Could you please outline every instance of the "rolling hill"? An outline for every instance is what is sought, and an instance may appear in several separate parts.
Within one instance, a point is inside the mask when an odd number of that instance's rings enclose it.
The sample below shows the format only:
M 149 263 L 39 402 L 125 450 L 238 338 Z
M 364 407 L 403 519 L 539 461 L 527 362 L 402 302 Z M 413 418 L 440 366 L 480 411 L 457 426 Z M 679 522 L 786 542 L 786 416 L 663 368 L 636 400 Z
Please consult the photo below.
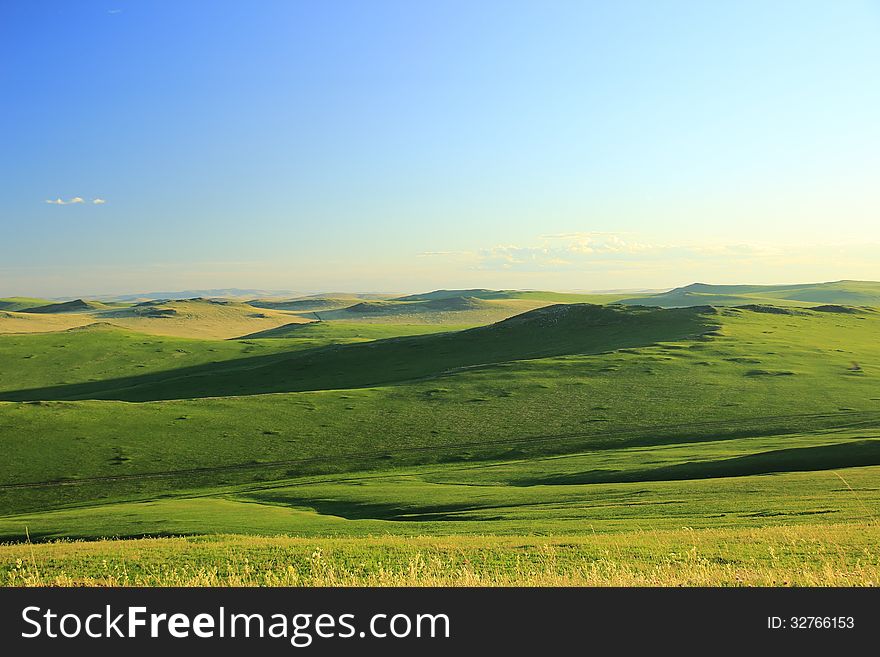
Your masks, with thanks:
M 344 321 L 364 323 L 451 324 L 476 326 L 501 320 L 548 304 L 548 302 L 522 299 L 487 299 L 465 296 L 450 296 L 443 298 L 410 301 L 392 300 L 373 300 L 363 301 L 341 309 L 315 312 L 311 316 L 324 321 Z
M 100 302 L 90 301 L 85 301 L 82 299 L 76 299 L 65 302 L 52 303 L 23 309 L 20 311 L 25 313 L 42 314 L 79 313 L 101 311 L 110 307 Z
M 66 330 L 75 327 L 93 323 L 97 320 L 94 315 L 87 313 L 36 313 L 12 312 L 0 310 L 0 334 L 29 333 L 42 333 Z
M 646 305 L 654 305 L 664 307 L 680 307 L 696 305 L 719 305 L 728 306 L 755 303 L 804 306 L 819 304 L 835 304 L 859 306 L 880 306 L 880 283 L 868 281 L 839 281 L 826 283 L 769 286 L 765 285 L 712 285 L 701 283 L 696 283 L 662 293 L 621 299 L 619 303 Z
M 529 310 L 557 303 L 613 303 L 627 294 L 584 294 L 530 291 L 475 289 L 456 290 L 441 290 L 392 298 L 375 295 L 327 295 L 280 301 L 255 300 L 249 303 L 256 306 L 287 310 L 309 318 L 335 322 L 428 324 L 477 326 L 495 322 Z
M 429 324 L 403 324 L 399 323 L 387 324 L 372 323 L 362 324 L 350 322 L 315 321 L 306 323 L 297 322 L 243 336 L 237 339 L 283 339 L 300 342 L 311 341 L 322 345 L 369 341 L 381 339 L 462 330 L 470 327 L 455 325 Z
M 49 383 L 66 385 L 118 378 L 122 376 L 144 376 L 156 373 L 164 373 L 186 367 L 220 362 L 280 351 L 291 352 L 295 345 L 278 341 L 249 342 L 230 340 L 210 340 L 150 335 L 135 332 L 107 323 L 95 323 L 62 331 L 49 332 L 32 335 L 14 335 L 0 336 L 0 363 L 13 363 L 14 367 L 0 368 L 0 390 L 14 390 L 26 386 L 44 386 Z
M 306 322 L 310 320 L 288 312 L 256 308 L 246 304 L 228 300 L 196 298 L 183 300 L 149 301 L 131 305 L 114 305 L 82 300 L 47 305 L 18 312 L 0 311 L 0 333 L 42 333 L 62 330 L 99 323 L 105 323 L 144 334 L 210 339 L 227 339 L 278 327 L 286 324 Z
M 283 300 L 275 300 L 257 299 L 248 301 L 249 305 L 260 308 L 265 308 L 303 313 L 307 312 L 342 309 L 359 303 L 363 300 L 354 296 L 337 296 L 335 297 L 312 297 Z
M 237 534 L 236 541 L 255 541 L 251 560 L 265 559 L 270 539 L 239 535 L 298 535 L 337 551 L 343 539 L 363 550 L 344 558 L 361 564 L 376 537 L 449 537 L 451 553 L 459 554 L 463 540 L 483 551 L 491 534 L 514 542 L 501 559 L 520 564 L 524 536 L 555 534 L 572 544 L 617 539 L 649 551 L 664 543 L 651 532 L 667 532 L 686 554 L 715 531 L 740 544 L 707 542 L 710 558 L 745 559 L 775 531 L 787 533 L 771 547 L 809 582 L 808 561 L 824 574 L 835 556 L 835 583 L 869 580 L 880 565 L 874 549 L 880 466 L 880 311 L 863 304 L 776 302 L 751 288 L 725 291 L 745 304 L 664 309 L 640 305 L 549 304 L 476 327 L 425 322 L 424 315 L 464 316 L 503 304 L 539 301 L 454 295 L 417 300 L 359 300 L 365 307 L 346 316 L 371 318 L 309 322 L 292 312 L 217 300 L 156 301 L 123 308 L 67 313 L 4 313 L 34 322 L 87 320 L 87 326 L 35 335 L 0 335 L 0 540 L 83 538 Z M 205 537 L 197 548 L 208 569 L 229 563 L 228 543 Z M 146 334 L 164 325 L 174 332 L 231 335 L 233 327 L 254 327 L 233 340 Z M 403 322 L 401 307 L 419 308 L 420 323 Z M 150 560 L 142 553 L 126 564 L 132 573 Z M 41 572 L 57 572 L 63 560 L 40 562 Z M 97 544 L 73 544 L 70 551 L 98 550 Z M 2 559 L 0 576 L 19 582 Z M 98 581 L 109 571 L 98 562 L 93 568 Z M 716 294 L 718 290 L 695 287 L 691 294 Z M 0 555 L 12 555 L 16 546 L 0 547 Z M 788 288 L 771 294 L 800 294 Z
M 24 297 L 11 297 L 9 298 L 0 298 L 0 311 L 20 311 L 24 309 L 29 308 L 48 305 L 54 302 L 44 299 Z
M 201 297 L 205 298 L 234 299 L 240 301 L 256 297 L 276 298 L 295 295 L 293 291 L 247 289 L 233 288 L 220 288 L 218 289 L 197 289 L 178 291 L 153 292 L 117 295 L 101 297 L 98 299 L 108 301 L 135 302 L 166 300 L 181 300 Z
M 778 522 L 832 503 L 838 517 L 856 518 L 873 493 L 860 491 L 861 502 L 829 492 L 818 473 L 828 466 L 847 469 L 847 482 L 863 481 L 857 468 L 874 468 L 880 420 L 880 350 L 874 337 L 880 327 L 880 313 L 738 308 L 670 309 L 577 304 L 546 307 L 489 326 L 456 332 L 316 346 L 277 339 L 218 342 L 149 337 L 102 326 L 61 334 L 0 337 L 0 362 L 17 364 L 2 381 L 0 403 L 0 446 L 7 457 L 0 466 L 0 507 L 7 513 L 56 513 L 0 521 L 0 535 L 15 536 L 25 522 L 40 535 L 93 536 L 109 527 L 126 534 L 125 513 L 140 519 L 137 532 L 234 530 L 237 504 L 246 504 L 252 526 L 278 532 L 271 509 L 314 509 L 290 526 L 324 532 L 328 516 L 379 523 L 393 531 L 528 531 L 538 522 L 572 532 L 586 519 L 603 527 L 629 527 L 648 518 L 638 505 L 608 506 L 623 486 L 635 486 L 631 494 L 661 505 L 673 500 L 690 525 L 710 526 L 727 490 L 759 485 L 751 479 L 765 472 L 785 473 L 735 517 L 747 525 L 752 513 L 768 513 L 761 522 Z M 202 507 L 184 501 L 196 490 L 200 499 L 242 499 L 206 525 Z M 159 517 L 129 505 L 161 495 Z M 336 324 L 317 324 L 308 330 L 332 340 Z M 582 521 L 571 522 L 542 508 L 567 509 Z M 810 486 L 819 486 L 829 502 L 810 501 Z M 366 486 L 373 474 L 386 472 L 390 478 Z M 652 522 L 682 522 L 662 514 Z M 792 487 L 803 487 L 804 496 L 792 497 Z M 411 468 L 397 479 L 390 469 Z
M 0 399 L 20 401 L 46 399 L 115 399 L 132 401 L 259 394 L 279 392 L 363 387 L 432 376 L 465 368 L 503 362 L 572 354 L 598 353 L 628 347 L 638 347 L 665 340 L 677 340 L 700 335 L 716 328 L 711 321 L 712 308 L 668 310 L 578 304 L 549 306 L 491 325 L 463 331 L 399 338 L 259 356 L 206 365 L 177 368 L 166 374 L 118 378 L 92 383 L 25 390 L 0 394 Z
M 484 299 L 489 300 L 510 299 L 541 301 L 549 303 L 592 303 L 601 304 L 614 303 L 625 297 L 629 297 L 633 295 L 620 293 L 573 293 L 531 290 L 502 290 L 480 289 L 465 289 L 461 290 L 436 290 L 431 292 L 398 297 L 393 300 L 398 301 L 437 301 L 460 298 Z
M 431 301 L 461 298 L 463 297 L 477 299 L 501 299 L 516 298 L 511 291 L 483 289 L 461 289 L 459 290 L 437 290 L 430 292 L 397 297 L 394 301 Z
M 310 321 L 291 314 L 269 309 L 259 309 L 240 302 L 218 299 L 193 298 L 195 299 L 144 302 L 131 307 L 107 311 L 95 314 L 96 318 L 130 330 L 157 335 L 211 339 L 226 339 L 277 327 L 284 324 Z

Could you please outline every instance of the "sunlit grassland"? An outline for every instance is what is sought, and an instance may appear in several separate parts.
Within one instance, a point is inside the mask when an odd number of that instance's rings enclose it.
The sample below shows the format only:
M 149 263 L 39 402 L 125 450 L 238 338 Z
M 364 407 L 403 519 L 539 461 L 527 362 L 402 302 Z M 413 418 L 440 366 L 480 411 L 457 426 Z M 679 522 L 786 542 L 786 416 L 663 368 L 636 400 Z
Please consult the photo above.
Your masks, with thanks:
M 115 480 L 89 485 L 0 491 L 0 504 L 7 514 L 63 505 L 213 485 L 240 484 L 334 472 L 369 471 L 431 463 L 526 459 L 537 456 L 601 450 L 600 459 L 615 457 L 612 449 L 864 428 L 869 438 L 880 419 L 880 346 L 873 338 L 878 327 L 877 315 L 782 316 L 745 312 L 722 317 L 723 329 L 705 341 L 675 341 L 590 355 L 577 354 L 504 362 L 440 373 L 433 377 L 383 386 L 136 403 L 113 401 L 45 401 L 30 403 L 0 403 L 0 440 L 5 457 L 0 467 L 4 484 L 22 484 L 107 477 Z M 242 387 L 264 385 L 261 372 L 241 366 L 230 375 Z M 191 381 L 173 379 L 155 390 L 192 389 Z M 324 369 L 342 382 L 361 373 Z M 146 374 L 139 379 L 145 392 L 156 380 Z M 370 363 L 375 351 L 367 349 L 360 363 Z M 860 361 L 861 372 L 848 370 L 852 360 Z M 217 378 L 207 377 L 204 386 L 216 385 Z M 135 479 L 161 473 L 161 479 Z M 367 370 L 352 359 L 354 369 Z M 393 369 L 378 375 L 394 377 Z M 322 352 L 334 360 L 337 352 Z
M 652 309 L 580 305 L 551 307 L 487 327 L 465 330 L 453 325 L 329 321 L 285 326 L 233 341 L 163 337 L 104 327 L 41 335 L 0 336 L 0 538 L 15 544 L 0 549 L 8 583 L 281 584 L 857 584 L 876 583 L 876 520 L 880 512 L 880 314 L 870 309 Z M 120 566 L 118 550 L 132 551 Z
M 99 538 L 221 533 L 286 534 L 317 536 L 501 534 L 542 534 L 571 535 L 658 529 L 731 527 L 750 528 L 830 522 L 869 522 L 875 520 L 880 503 L 880 466 L 852 467 L 841 470 L 804 471 L 672 481 L 646 481 L 581 485 L 515 485 L 517 464 L 508 464 L 506 473 L 493 472 L 491 467 L 467 469 L 444 467 L 395 474 L 327 477 L 220 488 L 205 487 L 171 494 L 131 494 L 130 501 L 100 501 L 53 510 L 12 515 L 0 519 L 0 539 L 37 541 L 68 537 L 95 539 Z M 522 470 L 539 470 L 540 464 L 526 463 Z
M 653 530 L 611 534 L 584 533 L 578 536 L 449 536 L 326 538 L 228 536 L 0 545 L 0 583 L 9 586 L 874 586 L 880 584 L 880 529 L 875 522 L 854 524 L 809 524 L 791 527 Z
M 274 339 L 247 338 L 230 340 L 213 340 L 137 333 L 109 324 L 99 324 L 67 331 L 27 334 L 0 334 L 0 392 L 118 380 L 125 377 L 141 377 L 142 381 L 159 380 L 166 385 L 196 366 L 219 367 L 225 364 L 241 367 L 241 363 L 270 362 L 260 357 L 273 356 L 282 357 L 296 351 L 389 338 L 457 330 L 463 327 L 439 325 L 366 325 L 312 323 L 287 325 L 271 331 L 261 332 Z

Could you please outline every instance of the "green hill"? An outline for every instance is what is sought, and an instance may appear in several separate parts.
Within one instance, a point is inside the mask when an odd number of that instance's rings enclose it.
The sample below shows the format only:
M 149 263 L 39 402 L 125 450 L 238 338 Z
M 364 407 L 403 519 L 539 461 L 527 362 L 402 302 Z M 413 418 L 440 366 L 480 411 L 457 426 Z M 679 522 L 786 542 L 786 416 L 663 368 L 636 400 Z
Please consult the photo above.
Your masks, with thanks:
M 547 301 L 510 298 L 487 299 L 475 297 L 454 295 L 440 298 L 407 301 L 397 300 L 367 300 L 336 310 L 314 312 L 309 315 L 324 321 L 351 321 L 361 323 L 452 324 L 477 326 L 494 322 L 549 304 Z
M 700 335 L 716 328 L 711 320 L 712 308 L 663 309 L 575 304 L 544 307 L 492 325 L 456 332 L 388 339 L 360 344 L 337 345 L 309 350 L 250 357 L 206 365 L 177 368 L 166 374 L 118 378 L 91 383 L 56 386 L 5 393 L 0 398 L 14 401 L 52 399 L 117 399 L 130 401 L 257 394 L 371 386 L 441 374 L 463 368 L 502 362 L 575 354 L 599 353 L 629 347 L 645 346 L 660 341 L 679 340 Z
M 698 283 L 674 289 L 664 293 L 625 298 L 619 303 L 671 307 L 682 307 L 696 305 L 740 305 L 752 303 L 766 303 L 780 305 L 795 305 L 808 306 L 814 304 L 834 304 L 864 306 L 880 306 L 880 283 L 868 281 L 838 281 L 837 282 L 791 285 L 713 285 Z
M 284 339 L 302 341 L 318 341 L 322 344 L 337 344 L 349 342 L 356 342 L 460 330 L 470 327 L 465 326 L 432 324 L 416 324 L 412 325 L 399 323 L 389 324 L 372 323 L 362 324 L 347 322 L 315 321 L 306 323 L 297 322 L 243 336 L 237 339 Z
M 501 290 L 479 289 L 463 289 L 461 290 L 438 290 L 430 292 L 405 296 L 394 299 L 396 301 L 434 301 L 461 298 L 486 299 L 484 300 L 514 299 L 540 301 L 545 301 L 549 303 L 593 303 L 600 304 L 615 303 L 621 298 L 633 295 L 610 293 L 602 294 L 569 293 L 532 290 Z
M 441 300 L 467 297 L 477 299 L 502 299 L 513 298 L 511 291 L 480 289 L 461 289 L 459 290 L 437 290 L 430 292 L 397 297 L 394 301 L 418 301 Z
M 329 310 L 333 310 L 347 307 L 359 303 L 361 299 L 354 297 L 311 297 L 309 298 L 304 298 L 285 300 L 261 300 L 259 299 L 248 301 L 249 305 L 260 308 L 265 308 L 298 312 L 305 312 Z
M 95 323 L 58 332 L 0 336 L 0 363 L 14 364 L 14 367 L 0 368 L 0 392 L 38 386 L 80 384 L 92 381 L 110 380 L 123 376 L 147 376 L 153 373 L 162 373 L 199 364 L 214 363 L 280 351 L 290 351 L 295 347 L 271 342 L 247 342 L 224 340 L 205 340 L 158 336 L 136 333 L 108 323 Z
M 233 338 L 292 323 L 311 321 L 295 314 L 269 309 L 255 308 L 246 304 L 229 300 L 196 298 L 184 300 L 151 301 L 134 304 L 114 304 L 79 300 L 30 308 L 20 312 L 0 311 L 0 334 L 33 333 L 46 333 L 99 323 L 108 323 L 139 333 L 213 340 Z
M 222 299 L 195 298 L 191 299 L 149 301 L 122 308 L 106 310 L 93 315 L 98 321 L 106 321 L 133 331 L 152 334 L 191 338 L 201 338 L 210 340 L 234 338 L 296 322 L 306 322 L 310 320 L 282 311 L 258 308 L 238 301 Z
M 745 551 L 774 524 L 803 531 L 776 550 L 802 569 L 803 550 L 873 560 L 872 554 L 821 541 L 835 522 L 862 537 L 880 508 L 880 342 L 880 311 L 840 304 L 777 305 L 759 296 L 740 307 L 662 309 L 637 305 L 552 304 L 489 325 L 455 331 L 438 324 L 331 321 L 254 331 L 271 339 L 214 340 L 151 336 L 102 324 L 49 334 L 0 337 L 0 540 L 80 538 L 228 533 L 358 537 L 393 534 L 405 536 L 470 535 L 477 546 L 485 534 L 578 536 L 622 532 L 743 530 Z M 202 324 L 256 311 L 245 304 L 189 302 L 141 307 L 179 310 L 174 316 L 85 319 L 94 321 Z M 504 299 L 453 298 L 452 303 L 511 303 Z M 287 321 L 295 315 L 264 309 Z M 804 548 L 803 536 L 818 541 Z
M 48 305 L 54 302 L 45 299 L 22 297 L 11 297 L 9 298 L 0 298 L 0 311 L 21 311 L 25 309 L 30 308 Z
M 47 304 L 23 309 L 20 312 L 39 314 L 43 313 L 47 314 L 66 313 L 77 313 L 88 312 L 107 309 L 109 306 L 100 302 L 90 301 L 85 301 L 81 299 L 77 299 L 71 301 Z

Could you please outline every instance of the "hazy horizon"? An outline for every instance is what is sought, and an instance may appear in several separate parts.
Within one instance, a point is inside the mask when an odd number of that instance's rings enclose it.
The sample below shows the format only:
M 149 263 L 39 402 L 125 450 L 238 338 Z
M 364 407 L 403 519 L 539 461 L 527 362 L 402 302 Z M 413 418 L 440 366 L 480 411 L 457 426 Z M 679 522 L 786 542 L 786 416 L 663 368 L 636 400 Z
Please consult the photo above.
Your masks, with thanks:
M 37 0 L 0 6 L 0 79 L 8 102 L 0 104 L 0 226 L 6 245 L 0 267 L 0 295 L 63 297 L 227 287 L 267 289 L 415 292 L 440 288 L 542 289 L 546 290 L 667 289 L 701 281 L 717 284 L 771 284 L 880 279 L 880 121 L 880 82 L 873 69 L 880 56 L 880 6 L 875 2 L 587 2 L 299 3 L 84 1 Z
M 443 290 L 491 290 L 544 291 L 564 293 L 597 294 L 649 294 L 665 292 L 693 285 L 706 285 L 714 287 L 722 287 L 726 285 L 745 285 L 775 287 L 782 286 L 816 285 L 840 283 L 880 283 L 876 281 L 848 279 L 821 281 L 780 281 L 760 283 L 716 283 L 709 281 L 692 281 L 675 286 L 655 288 L 558 288 L 554 289 L 530 287 L 508 288 L 488 288 L 481 286 L 446 287 L 440 286 L 430 288 L 372 289 L 324 288 L 307 289 L 285 288 L 281 289 L 257 288 L 247 288 L 235 286 L 204 288 L 183 288 L 162 290 L 154 289 L 139 289 L 116 292 L 95 293 L 83 292 L 75 294 L 43 295 L 47 300 L 100 299 L 111 300 L 131 297 L 158 298 L 163 296 L 179 298 L 202 295 L 217 297 L 231 297 L 263 295 L 267 297 L 283 297 L 292 298 L 351 294 L 355 295 L 397 297 Z M 36 295 L 24 293 L 4 293 L 0 290 L 0 298 L 35 297 Z

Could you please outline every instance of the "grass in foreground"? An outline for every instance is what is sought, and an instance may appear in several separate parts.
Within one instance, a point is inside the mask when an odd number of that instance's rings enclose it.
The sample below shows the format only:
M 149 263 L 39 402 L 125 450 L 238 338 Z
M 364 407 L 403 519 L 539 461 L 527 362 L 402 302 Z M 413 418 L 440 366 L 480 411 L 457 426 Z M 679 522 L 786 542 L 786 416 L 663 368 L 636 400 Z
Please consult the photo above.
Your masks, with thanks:
M 7 586 L 877 586 L 880 580 L 880 526 L 873 522 L 852 524 L 813 524 L 794 527 L 653 531 L 559 537 L 493 536 L 321 538 L 225 536 L 7 545 L 0 546 L 0 583 Z

